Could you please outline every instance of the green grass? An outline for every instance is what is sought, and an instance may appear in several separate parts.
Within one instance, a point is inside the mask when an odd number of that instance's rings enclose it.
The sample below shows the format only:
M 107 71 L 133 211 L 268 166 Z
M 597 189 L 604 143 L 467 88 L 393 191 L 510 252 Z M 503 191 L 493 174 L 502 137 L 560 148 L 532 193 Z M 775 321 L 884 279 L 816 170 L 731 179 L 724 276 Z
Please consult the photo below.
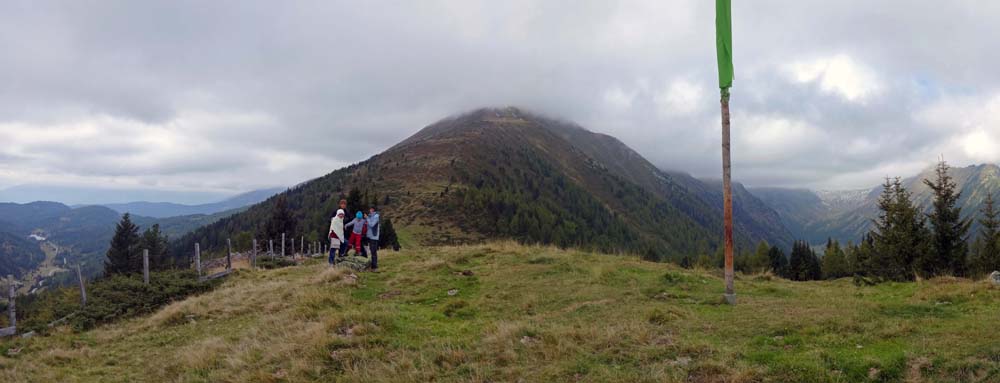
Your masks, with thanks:
M 674 381 L 775 381 L 844 382 L 867 381 L 1000 381 L 1000 343 L 997 336 L 1000 290 L 981 282 L 941 280 L 856 287 L 848 279 L 822 282 L 792 282 L 765 276 L 737 276 L 738 306 L 722 305 L 722 284 L 717 271 L 693 271 L 631 258 L 502 243 L 479 246 L 404 249 L 380 254 L 381 273 L 354 275 L 344 269 L 328 269 L 320 262 L 275 270 L 240 273 L 213 291 L 170 305 L 152 315 L 77 333 L 63 328 L 46 337 L 0 341 L 0 379 L 7 381 L 178 381 L 182 382 L 251 381 L 526 381 L 651 382 Z

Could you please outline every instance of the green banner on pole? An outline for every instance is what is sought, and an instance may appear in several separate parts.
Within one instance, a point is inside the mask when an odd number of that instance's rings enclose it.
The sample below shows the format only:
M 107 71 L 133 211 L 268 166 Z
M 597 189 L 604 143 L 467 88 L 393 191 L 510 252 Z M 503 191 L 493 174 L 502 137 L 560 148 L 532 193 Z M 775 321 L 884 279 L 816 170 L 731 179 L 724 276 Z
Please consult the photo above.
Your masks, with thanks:
M 717 54 L 719 78 L 719 85 L 723 95 L 728 95 L 728 90 L 732 85 L 734 74 L 732 54 L 732 34 L 731 11 L 731 0 L 716 0 L 716 32 Z

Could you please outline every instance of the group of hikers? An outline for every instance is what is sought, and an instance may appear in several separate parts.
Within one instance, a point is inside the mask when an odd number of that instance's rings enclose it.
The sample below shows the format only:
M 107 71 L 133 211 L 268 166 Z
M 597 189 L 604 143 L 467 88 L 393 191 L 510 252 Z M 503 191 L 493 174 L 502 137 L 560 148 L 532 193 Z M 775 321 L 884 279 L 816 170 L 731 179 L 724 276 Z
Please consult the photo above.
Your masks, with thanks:
M 370 264 L 371 271 L 378 272 L 378 263 L 377 259 L 379 235 L 379 214 L 373 205 L 366 214 L 359 210 L 349 222 L 345 222 L 347 211 L 347 201 L 343 198 L 339 203 L 339 208 L 331 220 L 329 232 L 330 248 L 328 261 L 332 266 L 340 259 L 347 256 L 349 250 L 354 249 L 356 256 L 368 257 L 368 253 L 371 253 Z

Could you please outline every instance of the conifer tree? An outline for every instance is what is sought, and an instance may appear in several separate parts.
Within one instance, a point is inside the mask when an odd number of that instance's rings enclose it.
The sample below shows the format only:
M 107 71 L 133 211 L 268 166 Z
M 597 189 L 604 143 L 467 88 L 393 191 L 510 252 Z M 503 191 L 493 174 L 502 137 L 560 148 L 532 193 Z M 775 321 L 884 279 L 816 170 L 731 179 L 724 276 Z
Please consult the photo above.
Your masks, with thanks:
M 847 260 L 844 252 L 841 248 L 838 242 L 828 237 L 828 241 L 822 261 L 823 276 L 827 279 L 833 279 L 845 277 L 849 275 Z
M 363 203 L 363 198 L 360 190 L 356 188 L 352 188 L 348 193 L 346 200 L 347 202 L 347 207 L 349 211 L 345 212 L 348 216 L 344 218 L 347 220 L 353 219 L 356 212 L 359 211 L 363 211 L 362 205 Z
M 140 245 L 139 228 L 131 221 L 129 213 L 125 213 L 116 227 L 115 233 L 110 242 L 110 247 L 106 254 L 106 260 L 104 266 L 105 275 L 120 274 L 127 274 L 141 271 L 142 262 Z
M 770 260 L 769 255 L 770 245 L 765 241 L 761 239 L 754 253 L 749 261 L 749 268 L 751 272 L 762 272 L 767 270 L 770 265 Z
M 266 224 L 266 229 L 267 239 L 280 239 L 282 233 L 293 236 L 296 223 L 291 211 L 287 205 L 287 202 L 284 193 L 278 197 L 271 215 Z
M 936 179 L 932 181 L 924 178 L 923 182 L 934 192 L 933 211 L 927 215 L 933 228 L 933 234 L 931 242 L 931 251 L 917 258 L 917 266 L 922 273 L 929 276 L 946 274 L 959 275 L 964 275 L 968 249 L 966 238 L 971 222 L 970 220 L 961 218 L 961 207 L 956 205 L 962 193 L 956 191 L 956 184 L 948 173 L 949 167 L 943 160 L 938 163 L 936 170 Z
M 886 178 L 878 204 L 880 211 L 879 217 L 875 221 L 874 230 L 869 233 L 873 242 L 873 251 L 868 264 L 873 276 L 883 279 L 898 281 L 912 280 L 914 276 L 914 262 L 921 256 L 928 252 L 928 241 L 930 234 L 925 225 L 925 218 L 911 201 L 910 194 L 902 185 L 899 177 L 892 179 Z
M 396 251 L 400 250 L 400 245 L 397 234 L 394 229 L 391 218 L 382 218 L 381 226 L 379 236 L 379 248 L 390 248 Z
M 777 275 L 787 278 L 789 278 L 788 273 L 788 260 L 782 250 L 776 246 L 772 246 L 768 252 L 768 256 L 770 263 L 770 270 Z
M 161 233 L 159 224 L 155 224 L 143 232 L 140 243 L 140 258 L 142 249 L 148 250 L 149 256 L 150 268 L 160 270 L 168 268 L 173 265 L 168 258 L 167 251 L 168 238 Z M 140 267 L 141 265 L 141 257 L 140 259 Z
M 788 265 L 788 270 L 789 278 L 793 280 L 802 281 L 820 279 L 822 276 L 821 266 L 819 261 L 807 242 L 803 241 L 795 241 L 793 246 Z
M 996 270 L 1000 270 L 1000 212 L 995 210 L 992 194 L 988 194 L 981 209 L 982 216 L 979 220 L 981 226 L 977 240 L 977 256 L 974 263 L 976 271 L 983 274 L 991 272 Z

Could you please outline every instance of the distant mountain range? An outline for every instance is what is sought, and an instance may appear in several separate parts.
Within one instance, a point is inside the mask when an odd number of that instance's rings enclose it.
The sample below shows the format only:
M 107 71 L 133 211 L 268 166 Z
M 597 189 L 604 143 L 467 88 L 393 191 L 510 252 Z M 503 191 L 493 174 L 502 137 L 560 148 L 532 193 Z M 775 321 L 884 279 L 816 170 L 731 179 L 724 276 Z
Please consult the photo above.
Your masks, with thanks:
M 121 203 L 132 201 L 170 201 L 175 203 L 192 205 L 218 201 L 231 196 L 227 193 L 196 191 L 183 191 L 148 189 L 110 188 L 79 186 L 72 186 L 37 184 L 23 184 L 0 189 L 0 202 L 27 203 L 37 201 L 58 201 L 70 206 L 96 205 L 100 204 Z
M 877 201 L 883 187 L 879 185 L 870 189 L 842 191 L 815 191 L 804 189 L 770 188 L 753 188 L 749 191 L 779 212 L 782 221 L 795 237 L 817 244 L 833 238 L 843 242 L 852 241 L 857 242 L 863 234 L 872 229 L 873 221 L 878 215 Z M 950 169 L 950 173 L 962 194 L 959 201 L 964 217 L 976 220 L 983 201 L 987 194 L 993 194 L 995 198 L 1000 198 L 1000 167 L 992 163 Z M 929 168 L 917 175 L 903 179 L 903 186 L 913 194 L 913 200 L 928 213 L 932 207 L 933 193 L 922 181 L 925 179 L 935 180 L 934 168 Z M 979 226 L 978 222 L 974 222 L 971 232 L 973 239 Z
M 131 212 L 133 221 L 143 230 L 155 224 L 159 224 L 163 233 L 171 238 L 178 238 L 195 229 L 244 210 L 250 205 L 265 199 L 281 189 L 265 189 L 242 194 L 216 203 L 199 205 L 163 204 L 152 204 L 156 208 L 143 210 L 147 203 L 136 203 L 135 207 L 116 205 L 122 211 L 116 211 L 109 207 L 95 205 L 71 207 L 61 203 L 40 201 L 23 204 L 13 203 L 0 203 L 0 275 L 20 275 L 37 267 L 44 257 L 41 247 L 42 241 L 58 245 L 60 259 L 64 258 L 71 263 L 83 262 L 87 275 L 93 275 L 100 271 L 108 245 L 123 212 Z M 160 215 L 155 217 L 138 214 L 140 212 Z M 178 214 L 173 216 L 165 216 L 170 210 Z M 206 213 L 188 213 L 193 211 Z
M 115 204 L 100 204 L 118 212 L 157 218 L 174 217 L 179 216 L 200 214 L 209 215 L 255 204 L 264 200 L 284 190 L 284 188 L 271 188 L 251 191 L 241 194 L 213 203 L 190 205 L 167 202 L 147 202 L 143 201 Z

